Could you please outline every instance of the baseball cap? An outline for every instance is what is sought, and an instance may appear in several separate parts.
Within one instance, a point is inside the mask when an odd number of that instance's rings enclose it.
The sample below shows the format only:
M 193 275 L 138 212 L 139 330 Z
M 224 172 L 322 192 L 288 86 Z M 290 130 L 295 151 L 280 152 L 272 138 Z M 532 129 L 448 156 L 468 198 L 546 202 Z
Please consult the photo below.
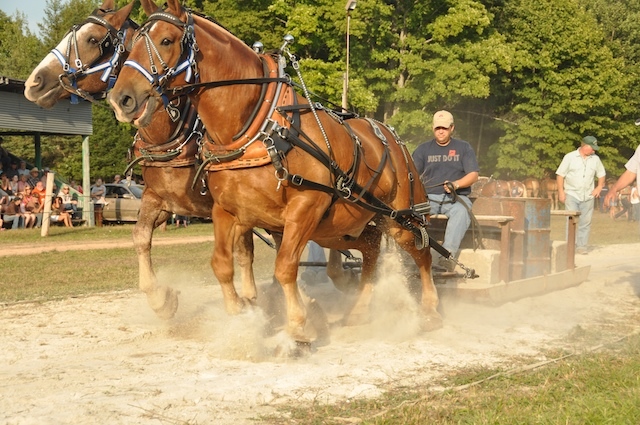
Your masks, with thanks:
M 599 147 L 597 143 L 597 139 L 593 136 L 587 136 L 582 139 L 583 144 L 585 144 L 591 146 L 595 151 L 599 150 Z
M 433 117 L 433 129 L 439 127 L 443 127 L 448 128 L 455 123 L 452 114 L 446 110 L 442 110 L 435 113 Z

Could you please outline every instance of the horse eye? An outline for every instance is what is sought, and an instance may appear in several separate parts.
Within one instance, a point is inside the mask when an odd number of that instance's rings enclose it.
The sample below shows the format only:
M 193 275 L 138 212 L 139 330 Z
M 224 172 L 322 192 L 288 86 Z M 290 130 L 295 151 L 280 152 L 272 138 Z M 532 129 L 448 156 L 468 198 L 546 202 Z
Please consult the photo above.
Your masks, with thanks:
M 161 45 L 164 46 L 168 46 L 172 44 L 172 42 L 169 38 L 165 38 L 161 41 Z
M 89 42 L 89 44 L 95 45 L 99 44 L 99 43 L 98 39 L 94 37 L 90 37 Z

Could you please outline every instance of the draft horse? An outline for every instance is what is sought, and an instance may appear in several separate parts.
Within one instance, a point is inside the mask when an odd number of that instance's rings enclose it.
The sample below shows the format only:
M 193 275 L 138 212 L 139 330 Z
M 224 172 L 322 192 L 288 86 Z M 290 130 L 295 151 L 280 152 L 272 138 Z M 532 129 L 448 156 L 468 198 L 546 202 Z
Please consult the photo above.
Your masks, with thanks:
M 131 150 L 142 166 L 142 173 L 145 183 L 138 220 L 133 230 L 133 239 L 139 266 L 139 287 L 147 296 L 148 302 L 159 317 L 167 319 L 173 317 L 178 307 L 178 292 L 170 287 L 159 285 L 152 266 L 151 253 L 153 231 L 170 217 L 170 213 L 200 217 L 209 217 L 213 206 L 213 199 L 201 181 L 191 188 L 196 172 L 196 156 L 204 131 L 195 109 L 187 97 L 183 96 L 172 101 L 165 110 L 159 108 L 150 118 L 149 125 L 140 129 L 135 136 Z M 32 72 L 25 84 L 25 98 L 45 108 L 51 108 L 62 98 L 79 97 L 92 101 L 106 97 L 106 91 L 115 81 L 128 54 L 125 48 L 138 25 L 129 19 L 134 1 L 118 10 L 114 10 L 114 0 L 106 0 L 83 22 L 74 26 Z M 235 248 L 236 258 L 241 269 L 242 297 L 247 303 L 254 303 L 257 295 L 253 272 L 253 239 L 250 231 L 239 235 Z
M 282 286 L 286 301 L 288 334 L 296 341 L 307 342 L 304 330 L 307 313 L 301 300 L 296 281 L 300 257 L 307 241 L 311 239 L 323 246 L 338 249 L 355 248 L 363 253 L 361 296 L 355 307 L 366 305 L 371 293 L 381 233 L 385 232 L 413 257 L 420 271 L 422 286 L 421 304 L 425 329 L 442 326 L 442 319 L 437 311 L 438 297 L 431 276 L 431 257 L 426 229 L 428 202 L 409 152 L 392 130 L 374 120 L 358 118 L 345 120 L 335 113 L 311 102 L 306 87 L 302 84 L 308 103 L 300 103 L 290 78 L 284 74 L 285 54 L 294 62 L 285 42 L 277 55 L 260 55 L 215 22 L 182 7 L 180 0 L 169 0 L 164 12 L 149 0 L 141 0 L 148 17 L 134 38 L 128 60 L 108 97 L 118 119 L 142 127 L 148 126 L 155 111 L 175 95 L 188 92 L 210 136 L 203 150 L 203 164 L 214 203 L 211 215 L 214 223 L 215 243 L 212 267 L 220 283 L 228 312 L 238 310 L 238 298 L 233 285 L 232 240 L 249 229 L 259 227 L 282 233 L 282 242 L 276 257 L 275 276 Z M 198 83 L 182 85 L 176 77 L 186 67 L 198 77 Z

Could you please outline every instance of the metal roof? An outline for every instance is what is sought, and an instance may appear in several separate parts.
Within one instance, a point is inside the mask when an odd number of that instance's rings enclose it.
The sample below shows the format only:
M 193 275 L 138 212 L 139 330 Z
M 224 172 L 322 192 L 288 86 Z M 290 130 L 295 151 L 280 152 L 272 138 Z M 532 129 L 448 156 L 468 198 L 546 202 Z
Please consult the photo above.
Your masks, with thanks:
M 76 135 L 87 136 L 93 134 L 92 117 L 92 111 L 90 102 L 82 100 L 77 104 L 73 104 L 68 100 L 61 100 L 52 109 L 44 109 L 29 101 L 23 95 L 25 81 L 0 76 L 0 134 L 32 134 L 36 133 L 47 134 Z

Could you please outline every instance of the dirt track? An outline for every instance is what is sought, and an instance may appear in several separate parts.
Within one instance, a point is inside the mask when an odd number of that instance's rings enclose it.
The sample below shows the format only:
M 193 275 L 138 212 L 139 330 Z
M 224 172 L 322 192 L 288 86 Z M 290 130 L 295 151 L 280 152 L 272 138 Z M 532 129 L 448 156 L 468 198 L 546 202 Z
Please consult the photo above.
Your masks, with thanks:
M 235 317 L 225 315 L 218 286 L 211 284 L 210 270 L 181 270 L 177 263 L 158 270 L 161 281 L 181 289 L 181 303 L 176 318 L 164 323 L 154 316 L 141 293 L 128 291 L 36 304 L 23 304 L 0 307 L 0 345 L 0 424 L 71 424 L 88 423 L 117 424 L 256 424 L 251 418 L 274 412 L 276 408 L 307 402 L 328 402 L 375 395 L 399 385 L 431 385 L 448 373 L 462 367 L 512 365 L 516 357 L 525 356 L 536 362 L 543 359 L 542 351 L 551 347 L 580 348 L 580 340 L 570 337 L 577 329 L 600 333 L 603 342 L 640 330 L 640 269 L 636 264 L 640 254 L 640 244 L 603 247 L 576 259 L 578 265 L 592 264 L 589 280 L 576 288 L 493 307 L 460 303 L 452 299 L 443 299 L 445 327 L 428 335 L 418 331 L 417 308 L 411 295 L 405 290 L 396 258 L 389 253 L 375 294 L 371 324 L 350 329 L 337 324 L 349 298 L 326 283 L 310 285 L 306 290 L 319 301 L 332 323 L 330 343 L 312 346 L 312 355 L 301 359 L 273 358 L 273 348 L 285 338 L 280 334 L 264 336 L 266 319 L 260 310 Z M 271 282 L 263 281 L 260 288 L 268 288 Z

